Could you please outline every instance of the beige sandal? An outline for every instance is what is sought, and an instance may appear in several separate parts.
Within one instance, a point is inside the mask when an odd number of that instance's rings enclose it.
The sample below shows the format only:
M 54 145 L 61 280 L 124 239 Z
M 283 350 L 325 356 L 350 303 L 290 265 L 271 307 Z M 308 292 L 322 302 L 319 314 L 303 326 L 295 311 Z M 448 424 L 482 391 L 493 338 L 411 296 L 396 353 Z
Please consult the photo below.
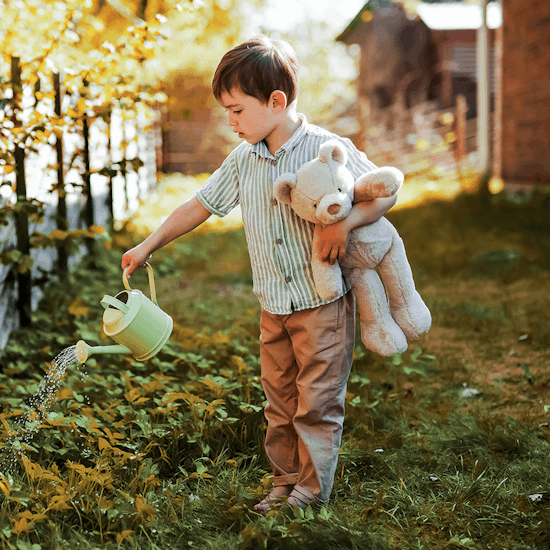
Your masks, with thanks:
M 274 487 L 268 496 L 254 506 L 255 511 L 260 512 L 267 512 L 273 508 L 278 508 L 285 504 L 288 498 L 292 493 L 292 486 L 287 486 L 283 485 L 283 486 Z M 283 487 L 287 488 L 282 492 L 279 489 Z

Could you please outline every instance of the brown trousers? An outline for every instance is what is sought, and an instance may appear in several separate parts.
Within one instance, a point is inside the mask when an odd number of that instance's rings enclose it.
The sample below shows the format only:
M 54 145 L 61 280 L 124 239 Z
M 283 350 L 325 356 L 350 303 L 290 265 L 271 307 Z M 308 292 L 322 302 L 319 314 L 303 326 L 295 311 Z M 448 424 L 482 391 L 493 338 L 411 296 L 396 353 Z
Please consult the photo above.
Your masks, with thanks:
M 265 414 L 268 424 L 264 448 L 272 466 L 274 486 L 293 485 L 310 498 L 328 502 L 333 485 L 344 420 L 345 393 L 352 363 L 355 334 L 355 299 L 349 291 L 345 296 L 329 304 L 284 315 L 274 315 L 262 309 L 260 324 L 260 349 L 262 385 L 267 399 Z

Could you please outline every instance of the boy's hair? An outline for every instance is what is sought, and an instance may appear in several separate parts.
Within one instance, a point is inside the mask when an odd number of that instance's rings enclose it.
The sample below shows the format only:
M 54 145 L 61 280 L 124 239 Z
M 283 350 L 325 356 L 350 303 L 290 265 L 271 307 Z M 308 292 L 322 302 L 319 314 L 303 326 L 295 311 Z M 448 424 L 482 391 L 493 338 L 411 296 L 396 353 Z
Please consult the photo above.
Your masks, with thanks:
M 299 68 L 295 52 L 289 44 L 281 40 L 271 39 L 265 36 L 259 36 L 250 39 L 233 48 L 224 55 L 217 68 L 212 82 L 213 92 L 217 101 L 221 100 L 221 94 L 236 89 L 242 93 L 256 98 L 264 104 L 268 102 L 271 93 L 276 90 L 282 90 L 287 95 L 287 106 L 292 104 L 298 95 L 299 83 Z

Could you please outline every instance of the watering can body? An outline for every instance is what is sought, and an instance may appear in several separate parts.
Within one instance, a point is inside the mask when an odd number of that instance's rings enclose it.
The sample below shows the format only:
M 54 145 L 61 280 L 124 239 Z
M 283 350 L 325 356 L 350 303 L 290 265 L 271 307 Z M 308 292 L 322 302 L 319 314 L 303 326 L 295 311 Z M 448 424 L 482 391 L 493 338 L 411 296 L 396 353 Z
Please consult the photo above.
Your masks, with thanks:
M 105 309 L 103 316 L 103 325 L 105 334 L 117 342 L 118 346 L 100 346 L 92 347 L 81 341 L 77 343 L 76 352 L 79 360 L 82 364 L 89 355 L 99 353 L 131 354 L 139 361 L 144 361 L 156 355 L 164 345 L 170 336 L 173 328 L 173 319 L 159 307 L 156 298 L 153 274 L 151 266 L 147 263 L 151 295 L 151 299 L 147 298 L 140 290 L 130 288 L 126 275 L 127 269 L 123 272 L 123 282 L 126 290 L 120 292 L 114 297 L 107 295 L 102 298 L 101 303 Z

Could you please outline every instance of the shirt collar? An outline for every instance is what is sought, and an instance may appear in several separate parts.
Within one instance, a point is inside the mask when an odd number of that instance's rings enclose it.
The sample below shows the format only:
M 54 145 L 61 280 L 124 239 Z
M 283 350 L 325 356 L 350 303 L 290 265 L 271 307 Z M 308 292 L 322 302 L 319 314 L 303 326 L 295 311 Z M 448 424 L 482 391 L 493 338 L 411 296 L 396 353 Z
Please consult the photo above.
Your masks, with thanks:
M 283 144 L 279 150 L 283 150 L 287 153 L 291 152 L 294 147 L 306 136 L 308 129 L 308 123 L 305 115 L 301 113 L 297 113 L 297 116 L 301 119 L 301 124 L 288 141 L 284 144 Z M 251 152 L 265 158 L 273 158 L 273 155 L 269 151 L 267 146 L 264 140 L 263 140 L 251 146 Z

